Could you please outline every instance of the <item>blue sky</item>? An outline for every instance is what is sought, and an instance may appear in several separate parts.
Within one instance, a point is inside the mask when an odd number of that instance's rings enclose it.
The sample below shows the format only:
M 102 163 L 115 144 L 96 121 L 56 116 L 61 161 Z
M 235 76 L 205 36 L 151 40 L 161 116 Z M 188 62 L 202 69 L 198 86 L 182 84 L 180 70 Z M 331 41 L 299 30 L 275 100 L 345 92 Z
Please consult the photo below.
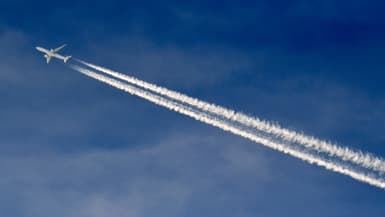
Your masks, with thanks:
M 38 45 L 51 48 L 64 43 L 70 43 L 64 53 L 150 81 L 204 100 L 279 123 L 283 126 L 381 156 L 385 156 L 385 89 L 384 85 L 385 19 L 383 1 L 285 1 L 276 0 L 251 2 L 215 1 L 174 2 L 126 1 L 61 2 L 44 1 L 34 2 L 13 1 L 0 2 L 0 215 L 16 217 L 43 216 L 73 217 L 104 216 L 272 216 L 380 216 L 385 210 L 385 191 L 306 163 L 172 112 L 88 78 L 55 61 L 48 65 L 34 47 Z

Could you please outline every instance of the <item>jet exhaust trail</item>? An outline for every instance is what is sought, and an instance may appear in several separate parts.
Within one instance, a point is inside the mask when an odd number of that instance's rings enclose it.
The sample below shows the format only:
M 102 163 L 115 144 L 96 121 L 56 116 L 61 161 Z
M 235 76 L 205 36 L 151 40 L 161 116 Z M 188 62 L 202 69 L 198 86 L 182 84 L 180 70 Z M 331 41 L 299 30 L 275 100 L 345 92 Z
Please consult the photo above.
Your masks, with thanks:
M 159 95 L 154 94 L 150 92 L 133 86 L 129 84 L 94 72 L 76 65 L 70 65 L 71 68 L 83 74 L 95 79 L 132 94 L 169 109 L 188 116 L 221 129 L 243 137 L 271 148 L 303 160 L 311 164 L 315 164 L 325 168 L 351 177 L 357 180 L 385 189 L 385 180 L 356 170 L 340 163 L 331 161 L 327 159 L 322 158 L 322 156 L 314 155 L 274 141 L 270 138 L 265 138 L 255 133 L 249 132 L 228 122 L 215 118 L 208 113 L 197 110 L 190 106 L 180 104 L 180 103 L 169 100 Z
M 248 116 L 242 113 L 231 110 L 214 104 L 208 103 L 181 93 L 140 80 L 134 77 L 130 76 L 80 60 L 77 61 L 89 67 L 105 73 L 114 77 L 120 79 L 156 93 L 198 108 L 216 115 L 220 116 L 229 120 L 234 121 L 246 126 L 255 128 L 259 130 L 278 137 L 288 142 L 302 145 L 306 148 L 314 150 L 321 153 L 326 153 L 332 157 L 338 157 L 343 160 L 356 164 L 365 168 L 380 172 L 381 174 L 385 172 L 385 160 L 368 153 L 364 153 L 360 151 L 353 150 L 347 147 L 342 147 L 307 135 L 283 128 L 278 125 L 267 122 L 255 117 Z

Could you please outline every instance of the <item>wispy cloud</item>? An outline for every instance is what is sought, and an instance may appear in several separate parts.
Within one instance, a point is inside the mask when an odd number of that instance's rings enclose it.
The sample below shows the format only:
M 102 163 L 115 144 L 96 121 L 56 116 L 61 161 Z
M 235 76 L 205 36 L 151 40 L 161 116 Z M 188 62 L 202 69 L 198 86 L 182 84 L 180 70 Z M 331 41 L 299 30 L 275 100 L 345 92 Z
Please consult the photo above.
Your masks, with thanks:
M 140 97 L 156 104 L 167 108 L 173 111 L 183 114 L 210 125 L 217 127 L 221 129 L 243 137 L 255 142 L 266 146 L 270 148 L 290 155 L 312 164 L 316 164 L 332 171 L 347 175 L 358 180 L 381 188 L 385 188 L 385 180 L 379 177 L 357 170 L 333 160 L 325 158 L 320 155 L 315 155 L 310 153 L 305 150 L 300 150 L 287 144 L 278 141 L 271 137 L 255 132 L 251 132 L 229 122 L 221 120 L 214 116 L 213 116 L 206 112 L 202 112 L 193 108 L 193 107 L 183 105 L 178 102 L 171 101 L 147 91 L 138 88 L 131 85 L 94 72 L 76 65 L 70 65 L 70 67 L 79 72 L 90 77 L 132 94 Z
M 332 143 L 325 141 L 293 131 L 283 128 L 276 124 L 261 120 L 259 118 L 248 116 L 242 113 L 213 104 L 208 103 L 192 97 L 152 84 L 124 74 L 113 71 L 109 69 L 85 62 L 81 60 L 77 61 L 96 70 L 101 71 L 109 75 L 117 78 L 162 95 L 197 108 L 202 110 L 239 123 L 245 126 L 256 129 L 280 138 L 291 143 L 297 143 L 304 146 L 306 148 L 325 153 L 332 157 L 337 157 L 343 160 L 357 164 L 366 168 L 374 170 L 381 173 L 385 172 L 385 160 L 379 157 L 374 156 L 371 154 L 353 150 L 346 147 L 341 147 Z

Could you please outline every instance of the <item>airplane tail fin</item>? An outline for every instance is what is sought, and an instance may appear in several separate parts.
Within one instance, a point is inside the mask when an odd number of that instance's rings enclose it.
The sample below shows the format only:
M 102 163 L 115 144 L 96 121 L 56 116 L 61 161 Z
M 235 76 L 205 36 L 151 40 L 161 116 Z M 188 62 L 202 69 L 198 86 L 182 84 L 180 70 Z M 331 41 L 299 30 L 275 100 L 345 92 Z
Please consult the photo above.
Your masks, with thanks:
M 73 56 L 66 56 L 64 59 L 64 63 L 65 63 Z

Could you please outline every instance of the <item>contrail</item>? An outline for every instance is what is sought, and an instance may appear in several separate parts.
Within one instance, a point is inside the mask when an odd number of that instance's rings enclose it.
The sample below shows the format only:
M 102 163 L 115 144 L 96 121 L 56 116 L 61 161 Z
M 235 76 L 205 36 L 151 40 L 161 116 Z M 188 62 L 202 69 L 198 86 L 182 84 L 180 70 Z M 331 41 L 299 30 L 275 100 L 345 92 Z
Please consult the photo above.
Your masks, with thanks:
M 320 152 L 325 153 L 332 157 L 338 157 L 345 161 L 351 162 L 361 166 L 381 173 L 385 173 L 385 160 L 368 153 L 364 153 L 360 151 L 353 150 L 346 147 L 342 147 L 322 140 L 280 127 L 279 125 L 273 124 L 255 117 L 251 117 L 242 113 L 213 104 L 205 102 L 178 92 L 143 81 L 131 76 L 116 72 L 112 70 L 80 60 L 77 61 L 87 66 L 136 85 L 143 88 L 179 101 L 196 107 L 200 109 L 217 115 L 242 124 L 246 126 L 253 127 L 259 130 L 276 136 L 288 142 L 300 144 L 307 148 Z
M 273 141 L 237 127 L 225 121 L 216 119 L 208 114 L 199 111 L 192 108 L 167 99 L 163 97 L 141 89 L 120 81 L 94 72 L 75 65 L 70 65 L 70 67 L 79 72 L 90 77 L 132 94 L 169 109 L 188 116 L 221 129 L 243 137 L 271 148 L 303 160 L 311 164 L 315 164 L 325 168 L 351 177 L 357 180 L 385 189 L 385 179 L 377 178 L 371 175 L 360 172 L 339 163 L 330 161 L 319 156 L 316 156 Z

